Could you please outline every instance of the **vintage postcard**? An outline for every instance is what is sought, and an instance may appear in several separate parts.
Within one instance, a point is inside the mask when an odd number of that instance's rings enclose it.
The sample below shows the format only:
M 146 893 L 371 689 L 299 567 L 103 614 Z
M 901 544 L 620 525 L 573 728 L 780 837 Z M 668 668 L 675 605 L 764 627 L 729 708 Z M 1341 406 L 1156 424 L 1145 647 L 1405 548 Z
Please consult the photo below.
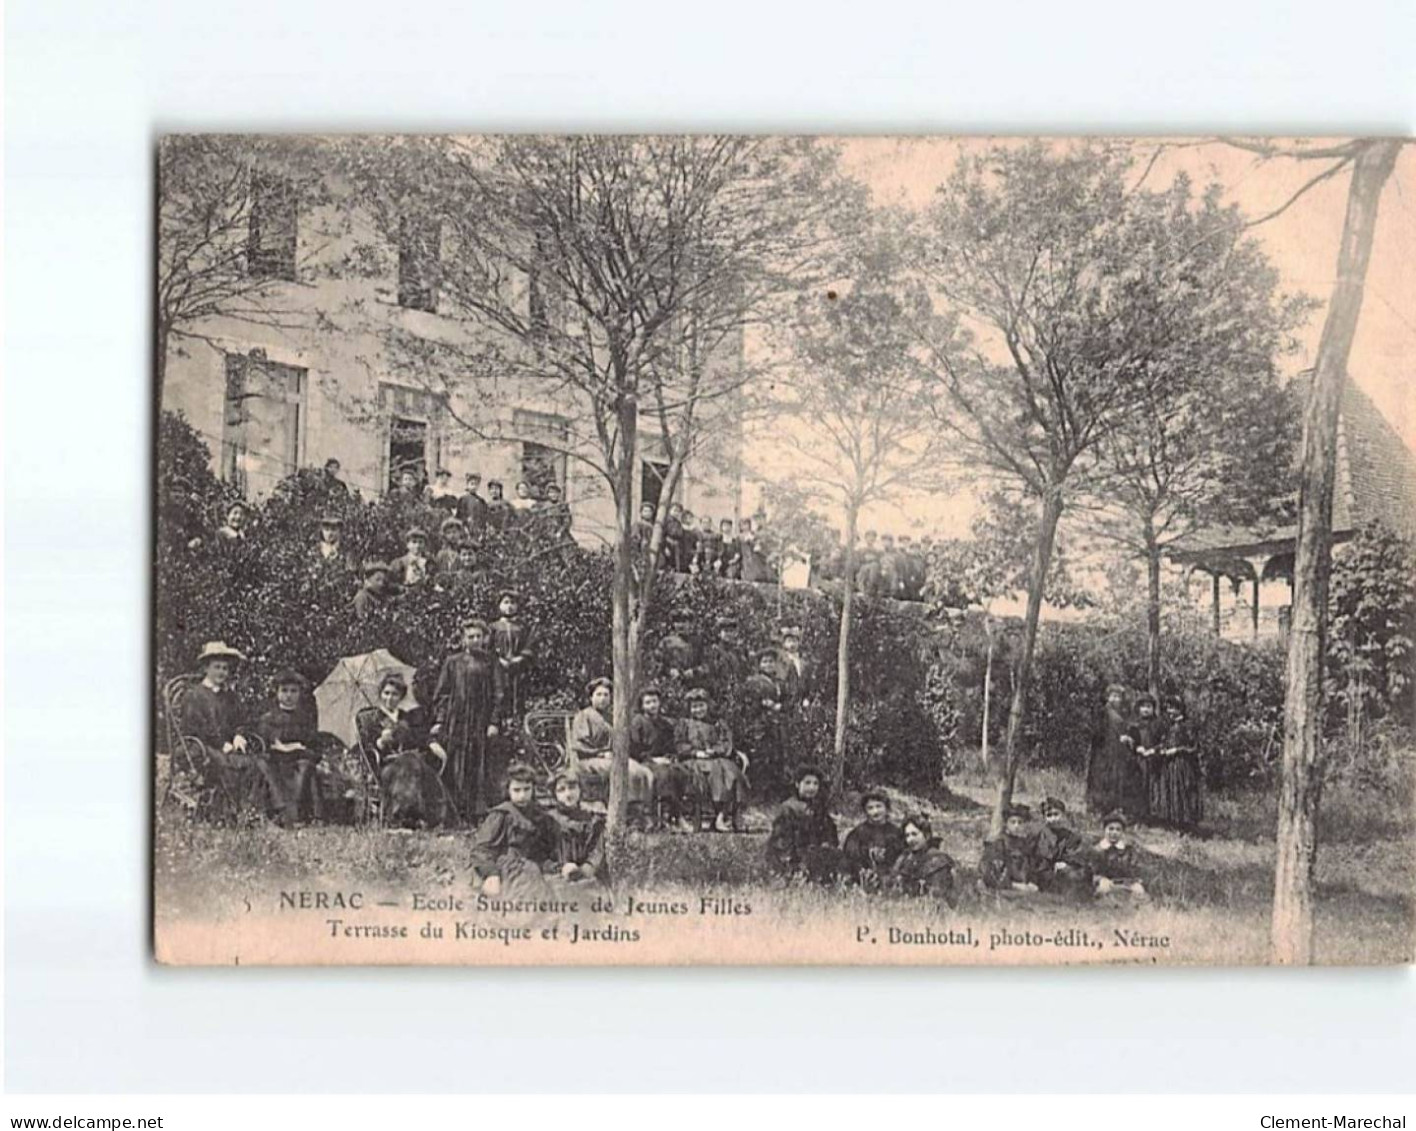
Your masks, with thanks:
M 155 957 L 168 964 L 1409 964 L 1416 928 L 1416 320 L 1416 149 L 1400 139 L 169 135 L 156 146 L 153 885 Z

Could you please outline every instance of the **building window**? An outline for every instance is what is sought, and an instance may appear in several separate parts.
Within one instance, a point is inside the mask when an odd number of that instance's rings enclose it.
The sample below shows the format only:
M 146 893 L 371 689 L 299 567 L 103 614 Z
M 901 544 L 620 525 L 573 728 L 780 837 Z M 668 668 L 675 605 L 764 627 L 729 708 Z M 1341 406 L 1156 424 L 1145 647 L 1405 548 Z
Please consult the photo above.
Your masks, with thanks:
M 565 491 L 568 459 L 566 449 L 569 436 L 568 421 L 557 415 L 525 410 L 516 410 L 513 424 L 517 435 L 521 437 L 520 478 L 539 489 L 553 483 Z
M 641 504 L 648 503 L 657 508 L 671 466 L 666 462 L 643 459 L 641 465 L 640 499 Z
M 400 223 L 400 233 L 398 267 L 398 304 L 403 307 L 435 313 L 437 305 L 437 291 L 436 280 L 440 249 L 440 226 L 436 219 L 404 216 Z
M 296 197 L 293 183 L 289 178 L 257 170 L 252 173 L 247 258 L 248 273 L 254 277 L 279 279 L 294 281 L 296 277 L 297 223 Z
M 440 465 L 443 418 L 442 401 L 430 392 L 382 383 L 379 391 L 381 416 L 385 422 L 385 440 L 383 452 L 384 481 L 389 489 L 396 487 L 402 471 L 413 470 L 421 487 L 427 483 L 431 472 Z
M 221 466 L 223 477 L 247 494 L 264 494 L 298 467 L 299 443 L 307 376 L 306 369 L 269 361 L 259 349 L 248 355 L 226 354 L 226 389 Z

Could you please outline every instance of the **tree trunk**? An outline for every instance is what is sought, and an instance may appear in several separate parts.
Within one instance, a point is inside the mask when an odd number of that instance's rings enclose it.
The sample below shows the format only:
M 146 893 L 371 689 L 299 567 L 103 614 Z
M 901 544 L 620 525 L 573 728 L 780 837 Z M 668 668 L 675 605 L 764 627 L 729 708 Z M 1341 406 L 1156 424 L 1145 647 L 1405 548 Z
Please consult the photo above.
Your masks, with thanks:
M 990 741 L 992 678 L 995 641 L 995 629 L 991 619 L 986 617 L 985 628 L 987 641 L 986 662 L 983 687 L 981 748 L 981 763 L 986 774 L 990 768 Z
M 990 836 L 1001 836 L 1005 811 L 1011 803 L 1019 764 L 1018 742 L 1024 717 L 1041 607 L 1057 529 L 1063 506 L 1061 487 L 1052 486 L 1045 492 L 1029 581 L 1028 599 L 1021 646 L 1015 677 L 1006 733 L 1002 773 L 990 828 Z
M 1153 529 L 1148 519 L 1146 535 L 1147 573 L 1147 672 L 1148 690 L 1159 702 L 1160 690 L 1161 576 L 1161 555 Z
M 163 407 L 163 397 L 167 359 L 169 335 L 165 326 L 159 323 L 156 331 L 154 345 L 155 385 L 155 402 L 160 413 Z
M 838 640 L 838 661 L 837 704 L 831 775 L 834 794 L 838 796 L 844 787 L 847 728 L 850 698 L 850 641 L 854 607 L 855 567 L 855 542 L 858 524 L 858 507 L 849 505 L 847 515 L 843 600 Z
M 1313 917 L 1314 872 L 1317 848 L 1317 817 L 1321 791 L 1323 676 L 1330 563 L 1332 502 L 1338 418 L 1347 362 L 1363 300 L 1364 281 L 1370 257 L 1381 190 L 1394 165 L 1401 141 L 1380 140 L 1367 143 L 1355 159 L 1337 265 L 1336 279 L 1319 346 L 1312 386 L 1304 412 L 1297 543 L 1295 556 L 1293 605 L 1287 657 L 1283 745 L 1271 944 L 1273 962 L 1308 966 L 1314 958 Z
M 637 454 L 637 405 L 627 397 L 618 412 L 621 445 L 615 473 L 616 535 L 612 590 L 612 647 L 614 694 L 612 705 L 612 754 L 605 837 L 613 844 L 622 836 L 628 812 L 629 737 L 635 664 L 632 644 L 633 552 L 633 476 Z

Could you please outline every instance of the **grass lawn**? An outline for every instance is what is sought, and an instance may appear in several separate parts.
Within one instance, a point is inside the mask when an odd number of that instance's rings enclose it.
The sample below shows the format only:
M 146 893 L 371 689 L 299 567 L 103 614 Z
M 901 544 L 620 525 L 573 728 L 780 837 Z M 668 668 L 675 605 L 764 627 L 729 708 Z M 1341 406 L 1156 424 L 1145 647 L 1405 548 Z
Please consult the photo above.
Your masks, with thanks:
M 585 923 L 635 924 L 645 944 L 636 955 L 617 947 L 609 957 L 572 950 L 565 961 L 803 961 L 1050 963 L 1064 961 L 1252 963 L 1266 961 L 1274 852 L 1273 798 L 1257 793 L 1210 798 L 1203 836 L 1142 828 L 1135 834 L 1149 865 L 1148 902 L 1063 903 L 1047 896 L 1004 900 L 975 890 L 976 865 L 988 818 L 989 785 L 980 779 L 959 778 L 933 799 L 895 793 L 896 815 L 915 809 L 928 813 L 945 850 L 958 862 L 960 899 L 954 909 L 853 891 L 774 886 L 763 871 L 762 852 L 771 811 L 752 809 L 745 834 L 632 833 L 615 867 L 615 914 L 586 917 Z M 473 900 L 465 832 L 403 832 L 332 826 L 285 830 L 262 822 L 243 829 L 193 823 L 166 809 L 159 816 L 154 845 L 156 907 L 159 926 L 209 924 L 215 937 L 243 932 L 243 916 L 268 912 L 263 931 L 281 930 L 278 891 L 358 891 L 409 913 L 414 897 Z M 1416 871 L 1411 806 L 1333 790 L 1326 800 L 1318 872 L 1318 954 L 1321 962 L 1366 964 L 1411 962 Z M 1074 813 L 1081 810 L 1081 785 L 1076 776 L 1059 770 L 1028 770 L 1020 783 L 1019 799 L 1035 805 L 1047 794 L 1063 798 Z M 336 950 L 326 961 L 521 961 L 502 954 Z M 277 948 L 252 961 L 312 960 L 321 929 L 315 923 L 301 937 L 306 951 Z M 969 929 L 973 938 L 967 943 L 935 945 L 927 939 Z M 631 896 L 646 906 L 687 910 L 635 918 Z M 838 821 L 843 830 L 856 820 L 854 797 L 848 797 Z M 731 901 L 753 907 L 746 916 L 717 913 Z M 1082 818 L 1077 831 L 1095 839 L 1095 823 Z M 1045 942 L 1015 941 L 1023 934 L 1040 935 Z

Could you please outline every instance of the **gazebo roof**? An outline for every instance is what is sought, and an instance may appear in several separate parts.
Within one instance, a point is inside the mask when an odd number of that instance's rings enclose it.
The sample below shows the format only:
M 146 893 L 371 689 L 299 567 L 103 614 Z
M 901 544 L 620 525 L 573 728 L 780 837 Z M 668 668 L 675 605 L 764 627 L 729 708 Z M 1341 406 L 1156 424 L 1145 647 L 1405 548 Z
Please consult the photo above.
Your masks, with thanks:
M 1346 540 L 1358 528 L 1375 520 L 1409 537 L 1416 537 L 1416 457 L 1369 398 L 1350 378 L 1344 380 L 1340 410 L 1333 506 L 1333 535 L 1336 540 Z M 1296 524 L 1243 527 L 1218 527 L 1200 530 L 1173 546 L 1171 555 L 1176 561 L 1193 562 L 1292 549 L 1296 535 Z M 1287 388 L 1301 407 L 1311 386 L 1311 371 L 1295 376 Z

